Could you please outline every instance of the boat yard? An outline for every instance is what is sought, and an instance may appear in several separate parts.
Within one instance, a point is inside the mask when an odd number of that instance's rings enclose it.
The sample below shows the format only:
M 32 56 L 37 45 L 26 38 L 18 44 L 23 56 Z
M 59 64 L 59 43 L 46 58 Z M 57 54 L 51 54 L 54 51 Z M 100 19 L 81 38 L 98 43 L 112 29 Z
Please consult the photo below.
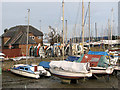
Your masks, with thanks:
M 59 4 L 59 10 L 60 15 L 55 16 L 61 16 L 61 18 L 58 25 L 54 22 L 57 25 L 51 25 L 52 20 L 50 20 L 49 25 L 43 25 L 43 28 L 48 27 L 47 33 L 44 32 L 44 29 L 41 29 L 42 23 L 41 25 L 41 20 L 39 20 L 40 24 L 40 28 L 34 27 L 32 22 L 34 22 L 32 15 L 34 10 L 27 7 L 27 18 L 26 16 L 27 25 L 21 25 L 11 26 L 10 28 L 4 29 L 4 33 L 0 36 L 1 40 L 0 47 L 2 48 L 0 52 L 0 74 L 2 78 L 1 83 L 2 81 L 2 89 L 11 88 L 26 88 L 24 89 L 31 88 L 105 88 L 116 89 L 120 88 L 119 86 L 120 80 L 120 40 L 119 29 L 116 23 L 116 17 L 114 17 L 114 13 L 118 13 L 113 8 L 111 5 L 108 10 L 110 11 L 107 17 L 101 17 L 101 25 L 100 20 L 96 19 L 99 17 L 94 18 L 96 15 L 93 14 L 95 3 L 97 7 L 97 3 L 89 2 L 82 1 L 78 3 L 78 10 L 76 16 L 76 22 L 75 18 L 71 18 L 67 16 L 73 16 L 75 15 L 68 15 L 64 12 L 70 11 L 65 8 L 74 3 L 69 3 L 63 0 Z M 92 28 L 92 23 L 94 23 L 96 27 Z M 74 26 L 73 30 L 71 30 L 70 26 Z M 45 19 L 50 16 L 46 14 Z M 107 21 L 103 19 L 107 19 L 109 21 L 105 22 Z M 59 25 L 61 21 L 62 26 Z M 96 10 L 94 13 L 98 13 Z M 69 20 L 65 19 L 68 17 Z M 99 21 L 94 21 L 94 19 L 97 20 Z M 49 20 L 47 18 L 47 23 Z M 57 21 L 56 19 L 52 21 Z M 45 21 L 43 18 L 43 22 Z M 75 21 L 74 23 L 71 21 Z M 120 7 L 120 1 L 119 4 Z M 81 7 L 81 12 L 80 10 Z M 103 11 L 105 10 L 100 10 Z
M 105 75 L 98 77 L 99 76 L 92 78 L 84 78 L 78 79 L 77 83 L 73 81 L 73 84 L 71 81 L 71 83 L 67 80 L 66 79 L 62 79 L 52 75 L 51 77 L 47 78 L 42 77 L 39 79 L 38 80 L 32 79 L 25 77 L 20 77 L 22 76 L 12 74 L 10 71 L 11 66 L 15 65 L 16 64 L 25 64 L 26 62 L 25 58 L 24 60 L 15 61 L 11 60 L 6 60 L 2 62 L 2 77 L 3 75 L 2 80 L 3 80 L 2 82 L 3 88 L 12 88 L 10 87 L 15 88 L 22 88 L 20 87 L 27 88 L 32 88 L 34 87 L 31 87 L 32 85 L 36 87 L 33 88 L 59 88 L 63 87 L 64 88 L 102 88 L 100 87 L 105 88 L 118 88 L 119 77 L 120 73 L 118 71 L 117 75 L 111 74 L 110 73 L 109 78 L 108 80 L 108 76 L 103 76 Z M 28 63 L 30 66 L 31 62 L 33 64 L 37 64 L 37 65 L 42 61 L 46 61 L 48 62 L 56 60 L 58 61 L 62 60 L 62 57 L 56 57 L 42 58 L 44 59 L 39 58 L 35 57 L 37 58 L 28 59 Z M 66 59 L 67 59 L 68 56 L 63 57 Z M 61 84 L 63 83 L 68 83 L 66 84 Z M 22 81 L 26 80 L 25 81 L 25 82 Z M 42 83 L 39 82 L 43 81 L 42 82 Z M 88 85 L 87 86 L 87 87 L 84 86 Z M 112 81 L 114 80 L 115 82 Z M 10 77 L 12 78 L 9 78 Z
M 114 75 L 110 75 L 109 77 L 109 81 L 107 80 L 107 76 L 101 76 L 96 78 L 98 79 L 94 78 L 82 78 L 77 81 L 79 82 L 75 84 L 75 82 L 74 82 L 70 84 L 69 83 L 68 81 L 64 81 L 64 78 L 62 83 L 61 80 L 61 79 L 52 75 L 52 76 L 48 78 L 42 77 L 41 78 L 36 80 L 36 79 L 29 78 L 25 77 L 22 77 L 18 75 L 12 74 L 9 69 L 10 69 L 10 67 L 17 63 L 18 64 L 25 64 L 26 62 L 26 60 L 14 61 L 7 60 L 7 61 L 2 62 L 3 66 L 2 75 L 2 87 L 5 88 L 62 88 L 60 87 L 64 88 L 118 88 L 120 73 L 118 73 L 118 76 Z M 40 63 L 38 62 L 45 61 L 49 61 L 47 62 L 55 60 L 59 61 L 63 58 L 61 57 L 51 57 L 49 58 L 44 59 L 36 58 L 32 59 L 28 59 L 28 64 L 29 64 L 33 63 L 38 65 Z M 65 59 L 67 58 L 66 56 Z M 87 84 L 87 87 L 86 86 Z

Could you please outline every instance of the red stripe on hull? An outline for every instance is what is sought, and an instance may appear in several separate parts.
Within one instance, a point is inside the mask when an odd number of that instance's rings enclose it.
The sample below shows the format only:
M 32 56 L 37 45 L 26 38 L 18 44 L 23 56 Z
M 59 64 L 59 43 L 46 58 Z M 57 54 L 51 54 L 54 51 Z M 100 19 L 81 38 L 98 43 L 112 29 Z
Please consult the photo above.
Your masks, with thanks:
M 76 77 L 66 76 L 54 74 L 52 75 L 56 76 L 60 78 L 69 79 L 76 79 L 85 78 L 83 77 Z

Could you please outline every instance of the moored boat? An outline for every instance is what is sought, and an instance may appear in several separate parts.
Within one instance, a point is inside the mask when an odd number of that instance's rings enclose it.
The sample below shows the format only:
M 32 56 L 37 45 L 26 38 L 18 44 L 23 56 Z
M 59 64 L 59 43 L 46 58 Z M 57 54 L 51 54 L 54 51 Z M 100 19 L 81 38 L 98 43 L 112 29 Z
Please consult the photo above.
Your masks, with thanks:
M 91 72 L 94 74 L 112 74 L 114 70 L 114 68 L 112 67 L 105 68 L 103 67 L 91 67 Z
M 40 75 L 50 76 L 52 75 L 41 66 L 34 65 L 22 64 L 16 64 L 18 65 L 14 65 L 10 70 L 11 72 L 16 74 L 24 76 L 38 79 L 39 77 L 40 79 Z
M 80 59 L 77 60 L 77 62 L 82 63 L 89 62 L 90 64 L 91 72 L 94 74 L 103 74 L 101 75 L 106 74 L 112 74 L 114 70 L 115 69 L 111 66 L 109 66 L 109 61 L 106 57 L 105 55 L 101 55 L 89 54 L 83 54 Z
M 86 77 L 91 77 L 92 76 L 92 72 L 91 72 L 89 67 L 89 63 L 79 63 L 75 62 L 63 61 L 51 61 L 49 65 L 50 65 L 50 72 L 54 75 L 61 78 L 66 79 L 78 79 Z

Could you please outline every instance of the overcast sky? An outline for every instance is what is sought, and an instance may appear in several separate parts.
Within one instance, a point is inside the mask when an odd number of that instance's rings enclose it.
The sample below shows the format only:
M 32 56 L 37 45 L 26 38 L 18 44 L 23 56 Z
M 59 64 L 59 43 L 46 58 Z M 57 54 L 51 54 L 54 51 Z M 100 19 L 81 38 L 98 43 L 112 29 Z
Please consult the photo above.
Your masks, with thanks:
M 3 33 L 4 29 L 12 27 L 18 25 L 23 25 L 27 24 L 27 9 L 30 9 L 30 24 L 38 29 L 41 27 L 43 33 L 47 33 L 49 29 L 48 28 L 49 24 L 50 25 L 54 28 L 58 28 L 58 32 L 60 32 L 62 27 L 61 16 L 62 18 L 62 3 L 60 2 L 3 2 L 2 5 L 2 30 L 0 31 L 0 35 Z M 111 11 L 112 7 L 114 9 L 113 14 L 114 24 L 113 22 L 114 29 L 113 34 L 117 34 L 118 14 L 118 3 L 116 2 L 91 2 L 91 9 L 90 7 L 91 13 L 91 28 L 92 32 L 91 32 L 95 37 L 94 23 L 97 22 L 98 36 L 103 35 L 104 31 L 107 35 L 107 31 L 104 29 L 108 27 L 107 25 L 108 23 L 108 19 L 110 19 L 110 24 L 111 22 L 111 15 L 112 15 Z M 81 35 L 81 31 L 82 11 L 82 7 L 81 9 L 82 3 L 80 2 L 65 2 L 65 20 L 69 21 L 68 22 L 68 38 L 72 37 L 74 31 L 73 31 L 75 24 L 77 24 L 76 31 L 76 36 L 80 36 Z M 88 36 L 88 26 L 87 28 L 88 20 L 88 16 L 86 19 L 85 34 L 85 36 Z M 84 3 L 85 10 L 85 14 L 88 7 L 88 2 Z M 41 24 L 40 22 L 41 19 Z

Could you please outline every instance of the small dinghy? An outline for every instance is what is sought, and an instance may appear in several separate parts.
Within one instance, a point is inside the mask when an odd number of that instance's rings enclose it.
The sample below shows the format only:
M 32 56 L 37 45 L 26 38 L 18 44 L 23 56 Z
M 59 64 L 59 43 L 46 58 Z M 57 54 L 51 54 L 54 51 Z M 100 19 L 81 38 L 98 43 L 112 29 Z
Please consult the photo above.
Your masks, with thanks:
M 39 79 L 41 75 L 48 76 L 48 77 L 52 75 L 41 66 L 34 65 L 22 64 L 16 64 L 18 65 L 13 65 L 13 66 L 10 70 L 11 72 L 16 74 L 24 76 L 38 79 L 38 77 Z

